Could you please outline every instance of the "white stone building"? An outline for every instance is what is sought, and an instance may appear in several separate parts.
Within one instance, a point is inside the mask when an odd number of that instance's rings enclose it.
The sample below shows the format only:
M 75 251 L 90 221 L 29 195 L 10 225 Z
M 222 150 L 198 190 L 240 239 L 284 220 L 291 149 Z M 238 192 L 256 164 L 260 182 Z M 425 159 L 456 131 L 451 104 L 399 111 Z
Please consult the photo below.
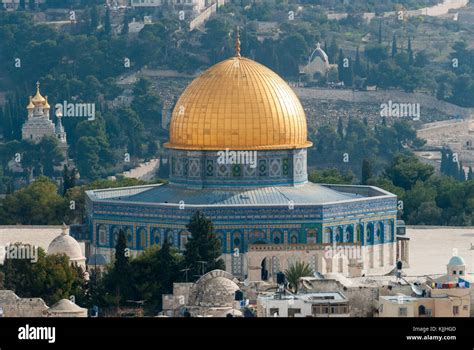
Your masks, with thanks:
M 28 117 L 22 128 L 22 139 L 37 143 L 45 136 L 51 136 L 57 138 L 62 148 L 66 151 L 67 147 L 66 133 L 61 121 L 61 115 L 58 115 L 58 121 L 55 126 L 50 117 L 50 112 L 51 108 L 48 102 L 48 96 L 43 97 L 40 92 L 39 86 L 41 85 L 38 82 L 35 96 L 30 96 L 29 103 L 27 107 Z
M 346 317 L 350 317 L 350 307 L 347 298 L 340 292 L 327 292 L 325 293 L 311 293 L 291 295 L 279 295 L 278 293 L 262 294 L 258 297 L 257 304 L 257 317 Z

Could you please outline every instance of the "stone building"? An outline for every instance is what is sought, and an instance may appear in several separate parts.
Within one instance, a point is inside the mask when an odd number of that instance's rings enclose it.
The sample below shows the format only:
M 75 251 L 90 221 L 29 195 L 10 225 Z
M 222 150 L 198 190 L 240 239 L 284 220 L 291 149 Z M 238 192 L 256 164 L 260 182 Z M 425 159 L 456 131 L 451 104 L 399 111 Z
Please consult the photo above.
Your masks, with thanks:
M 183 316 L 187 311 L 191 316 L 224 317 L 229 314 L 236 316 L 241 316 L 239 302 L 235 302 L 235 292 L 239 290 L 238 280 L 234 278 L 231 274 L 221 270 L 213 270 L 202 276 L 194 283 L 173 283 L 173 295 L 163 295 L 163 315 L 176 317 Z
M 36 318 L 43 317 L 87 317 L 88 310 L 79 306 L 67 299 L 62 299 L 51 307 L 48 307 L 42 298 L 20 298 L 12 290 L 0 290 L 0 317 L 32 317 Z
M 302 74 L 306 77 L 307 81 L 315 81 L 320 80 L 327 77 L 327 75 L 331 68 L 337 67 L 337 65 L 330 65 L 328 57 L 325 51 L 321 48 L 320 43 L 317 43 L 316 47 L 308 58 L 308 61 L 306 65 L 300 67 L 300 74 Z
M 85 271 L 86 269 L 86 258 L 83 253 L 81 247 L 77 241 L 72 237 L 68 234 L 66 225 L 63 224 L 61 234 L 54 239 L 49 245 L 47 251 L 47 255 L 58 254 L 65 254 L 69 259 L 70 263 L 80 267 Z
M 43 317 L 45 312 L 48 308 L 43 299 L 39 298 L 21 298 L 16 295 L 13 291 L 9 290 L 0 290 L 0 311 L 2 311 L 0 317 Z
M 346 297 L 341 292 L 328 292 L 324 293 L 311 293 L 292 295 L 280 295 L 276 293 L 262 294 L 258 297 L 257 306 L 257 317 L 323 317 L 327 318 L 342 317 L 350 317 L 350 306 Z
M 67 317 L 69 318 L 74 317 L 87 317 L 88 313 L 88 310 L 77 305 L 71 301 L 67 299 L 61 299 L 61 300 L 45 311 L 45 317 Z
M 27 108 L 28 113 L 28 117 L 22 127 L 22 139 L 37 143 L 45 136 L 51 136 L 58 139 L 62 148 L 67 149 L 66 134 L 60 118 L 63 116 L 58 115 L 58 120 L 55 126 L 50 118 L 50 112 L 51 108 L 48 102 L 48 96 L 43 97 L 40 92 L 40 83 L 38 82 L 35 96 L 30 96 Z
M 125 232 L 128 246 L 132 254 L 138 254 L 151 245 L 160 245 L 166 240 L 179 249 L 184 250 L 189 234 L 186 227 L 192 214 L 199 210 L 212 220 L 216 234 L 220 241 L 227 272 L 242 279 L 248 276 L 250 281 L 273 280 L 278 272 L 287 268 L 297 259 L 308 262 L 315 271 L 322 273 L 338 272 L 350 276 L 366 274 L 385 273 L 393 268 L 396 256 L 397 196 L 374 186 L 316 184 L 308 182 L 307 167 L 307 149 L 313 145 L 307 138 L 306 116 L 300 102 L 290 86 L 267 67 L 240 55 L 240 40 L 236 40 L 235 56 L 214 65 L 192 82 L 177 100 L 170 122 L 170 140 L 165 146 L 169 150 L 170 182 L 163 184 L 86 191 L 87 225 L 91 234 L 87 240 L 95 254 L 102 254 L 111 260 L 120 229 Z

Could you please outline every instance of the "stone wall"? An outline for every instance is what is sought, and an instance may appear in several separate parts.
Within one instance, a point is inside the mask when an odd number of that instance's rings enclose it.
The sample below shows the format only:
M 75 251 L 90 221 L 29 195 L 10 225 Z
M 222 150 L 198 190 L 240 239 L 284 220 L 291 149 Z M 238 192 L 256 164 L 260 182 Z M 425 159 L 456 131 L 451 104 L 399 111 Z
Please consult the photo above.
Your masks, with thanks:
M 314 99 L 321 100 L 334 101 L 338 100 L 355 103 L 387 103 L 390 101 L 400 103 L 419 103 L 422 116 L 424 110 L 438 110 L 448 115 L 457 116 L 468 118 L 474 115 L 474 109 L 461 107 L 455 105 L 450 103 L 438 100 L 435 96 L 417 92 L 413 93 L 408 93 L 401 91 L 393 90 L 379 91 L 364 91 L 342 90 L 315 88 L 294 87 L 295 92 L 299 98 Z
M 44 317 L 48 307 L 45 303 L 42 298 L 19 298 L 13 291 L 9 290 L 0 290 L 0 306 L 3 310 L 3 317 Z

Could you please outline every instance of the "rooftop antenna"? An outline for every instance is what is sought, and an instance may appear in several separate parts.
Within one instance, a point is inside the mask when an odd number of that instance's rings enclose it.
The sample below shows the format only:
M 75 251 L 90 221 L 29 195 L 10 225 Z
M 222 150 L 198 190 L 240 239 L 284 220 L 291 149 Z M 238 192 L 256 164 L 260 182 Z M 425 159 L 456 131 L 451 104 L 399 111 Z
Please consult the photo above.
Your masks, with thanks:
M 201 276 L 204 275 L 205 267 L 206 264 L 207 266 L 208 262 L 206 261 L 197 261 L 197 263 L 201 264 Z
M 190 269 L 190 267 L 188 266 L 185 268 L 180 270 L 180 272 L 184 272 L 185 274 L 185 280 L 187 284 L 188 282 L 188 272 Z

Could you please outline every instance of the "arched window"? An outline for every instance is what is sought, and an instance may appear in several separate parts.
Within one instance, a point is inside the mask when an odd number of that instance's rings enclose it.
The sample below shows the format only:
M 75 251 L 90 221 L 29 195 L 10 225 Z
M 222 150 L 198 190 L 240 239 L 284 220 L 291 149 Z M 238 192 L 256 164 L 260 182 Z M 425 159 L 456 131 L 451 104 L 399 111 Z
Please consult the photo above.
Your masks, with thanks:
M 335 237 L 335 242 L 343 242 L 343 230 L 342 226 L 339 226 L 337 229 Z
M 307 232 L 307 243 L 310 244 L 316 244 L 317 242 L 317 229 L 308 229 Z
M 106 234 L 106 229 L 105 225 L 101 224 L 98 228 L 99 241 L 99 245 L 106 245 L 107 241 Z
M 382 239 L 383 229 L 383 225 L 379 222 L 377 222 L 376 227 L 375 233 L 376 235 L 376 240 L 380 240 Z
M 133 242 L 132 228 L 128 227 L 125 229 L 125 234 L 127 242 L 127 247 L 132 248 Z
M 426 309 L 424 305 L 420 305 L 418 308 L 418 314 L 421 315 L 425 315 L 426 313 Z
M 111 243 L 112 247 L 115 247 L 118 241 L 119 231 L 120 233 L 120 229 L 119 227 L 115 227 L 112 229 L 111 236 Z
M 373 242 L 374 238 L 374 230 L 372 222 L 367 225 L 367 242 L 369 243 Z
M 174 244 L 174 235 L 173 230 L 167 230 L 166 235 L 166 239 L 169 244 L 172 245 Z
M 298 242 L 298 234 L 297 232 L 293 232 L 291 233 L 290 234 L 290 244 L 297 244 Z
M 272 240 L 273 244 L 279 244 L 283 242 L 283 234 L 280 230 L 276 230 L 272 232 Z
M 255 229 L 257 230 L 252 230 L 249 235 L 249 239 L 250 243 L 265 243 L 266 241 L 265 233 L 263 230 Z
M 233 235 L 232 245 L 233 243 L 232 250 L 233 250 L 236 248 L 241 249 L 242 238 L 241 240 L 242 235 L 241 235 L 240 231 L 234 231 L 232 237 Z
M 161 234 L 159 229 L 155 229 L 152 231 L 151 244 L 156 244 L 156 245 L 161 243 Z
M 358 224 L 356 227 L 356 241 L 358 242 L 362 242 L 363 234 L 363 226 L 362 224 Z
M 146 229 L 144 228 L 139 228 L 137 232 L 137 240 L 136 244 L 138 249 L 144 249 L 146 246 Z
M 323 243 L 331 243 L 332 228 L 326 227 L 323 232 Z
M 347 225 L 349 226 L 346 226 L 344 236 L 344 242 L 352 242 L 353 240 L 353 227 L 351 225 Z

